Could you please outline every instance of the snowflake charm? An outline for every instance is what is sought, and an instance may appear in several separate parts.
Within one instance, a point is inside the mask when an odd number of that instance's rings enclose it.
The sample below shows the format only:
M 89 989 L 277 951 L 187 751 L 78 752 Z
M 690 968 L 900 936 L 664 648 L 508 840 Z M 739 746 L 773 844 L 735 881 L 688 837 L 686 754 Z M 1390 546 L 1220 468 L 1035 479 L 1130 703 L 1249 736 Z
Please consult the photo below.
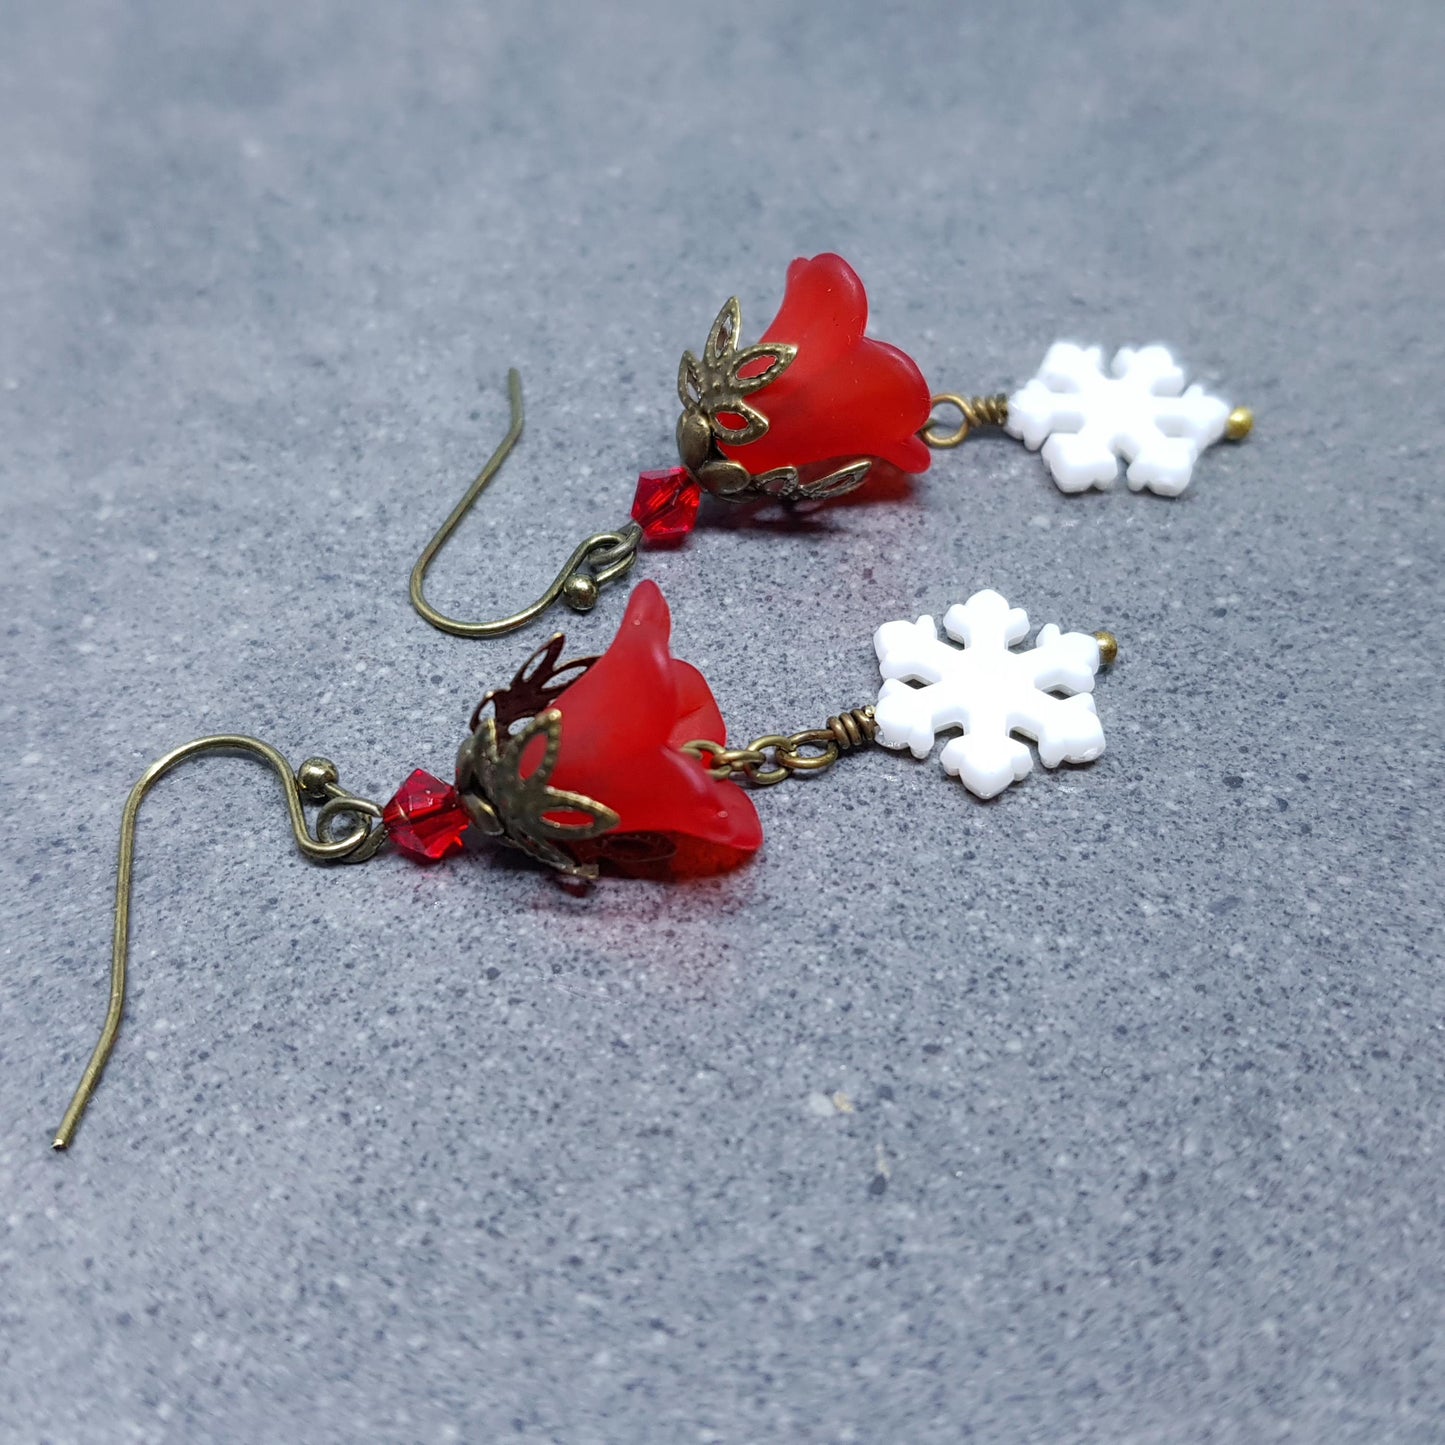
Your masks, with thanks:
M 909 748 L 917 758 L 926 757 L 940 731 L 958 726 L 965 734 L 947 742 L 939 758 L 945 770 L 982 798 L 991 798 L 1028 774 L 1033 763 L 1029 748 L 1011 735 L 1016 732 L 1035 740 L 1044 766 L 1093 761 L 1104 752 L 1105 741 L 1091 693 L 1102 656 L 1097 637 L 1044 625 L 1031 651 L 1010 650 L 1029 631 L 1027 614 L 993 590 L 984 590 L 947 610 L 943 629 L 963 650 L 940 640 L 933 617 L 883 623 L 873 640 L 884 679 L 876 708 L 877 742 L 895 749 Z
M 1067 493 L 1109 488 L 1117 478 L 1119 456 L 1128 462 L 1127 481 L 1132 491 L 1147 488 L 1162 496 L 1177 496 L 1188 486 L 1199 453 L 1236 425 L 1228 405 L 1195 384 L 1184 390 L 1184 373 L 1163 345 L 1119 349 L 1113 359 L 1110 376 L 1103 371 L 1101 350 L 1058 341 L 1049 350 L 1038 374 L 1008 400 L 1007 430 L 1032 449 L 1039 448 L 1059 488 Z

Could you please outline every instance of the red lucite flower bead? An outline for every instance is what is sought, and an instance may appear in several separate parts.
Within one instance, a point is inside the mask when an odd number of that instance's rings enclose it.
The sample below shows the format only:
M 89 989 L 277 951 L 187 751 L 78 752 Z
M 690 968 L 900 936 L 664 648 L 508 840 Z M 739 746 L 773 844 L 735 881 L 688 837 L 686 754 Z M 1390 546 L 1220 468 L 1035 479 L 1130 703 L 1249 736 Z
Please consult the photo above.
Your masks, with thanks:
M 690 740 L 710 740 L 725 745 L 726 727 L 706 681 L 696 668 L 670 656 L 670 610 L 657 584 L 645 580 L 634 589 L 616 639 L 592 667 L 550 704 L 562 714 L 560 752 L 550 782 L 553 787 L 580 793 L 610 807 L 619 817 L 618 827 L 601 842 L 631 834 L 661 834 L 677 848 L 667 867 L 673 874 L 699 874 L 734 865 L 762 846 L 762 827 L 751 799 L 736 783 L 712 778 L 700 759 L 680 750 Z M 522 765 L 525 773 L 540 760 L 541 746 Z
M 434 862 L 463 847 L 462 838 L 472 820 L 460 802 L 457 789 L 421 769 L 416 769 L 383 809 L 383 821 L 393 846 L 421 861 Z
M 828 253 L 810 259 L 798 258 L 789 267 L 783 303 L 761 341 L 796 345 L 798 354 L 784 372 L 752 398 L 770 422 L 766 435 L 741 447 L 721 444 L 721 451 L 756 476 L 775 467 L 800 466 L 838 459 L 879 458 L 910 474 L 928 469 L 931 452 L 916 434 L 927 424 L 931 409 L 929 388 L 917 365 L 900 349 L 864 336 L 869 304 L 860 278 L 842 257 Z M 768 363 L 754 362 L 755 374 Z
M 633 520 L 639 524 L 647 543 L 656 546 L 681 542 L 695 529 L 702 493 L 701 486 L 684 466 L 665 470 L 645 471 L 640 474 L 631 513 Z

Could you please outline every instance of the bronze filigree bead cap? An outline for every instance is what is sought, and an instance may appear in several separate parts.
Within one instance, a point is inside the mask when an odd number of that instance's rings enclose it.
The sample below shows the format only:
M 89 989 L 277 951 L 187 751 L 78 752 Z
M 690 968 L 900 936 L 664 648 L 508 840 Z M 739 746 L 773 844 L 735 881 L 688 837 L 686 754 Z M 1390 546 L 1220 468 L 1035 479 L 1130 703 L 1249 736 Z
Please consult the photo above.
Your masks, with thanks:
M 797 347 L 786 344 L 761 344 L 739 350 L 737 341 L 741 328 L 740 302 L 734 296 L 722 307 L 711 328 L 700 359 L 690 351 L 683 353 L 678 372 L 678 394 L 684 410 L 676 428 L 680 460 L 706 489 L 721 497 L 734 497 L 748 488 L 754 480 L 746 466 L 723 455 L 720 443 L 745 446 L 765 436 L 771 426 L 767 416 L 747 400 L 782 375 L 796 358 Z
M 559 633 L 530 656 L 508 686 L 487 692 L 472 715 L 470 734 L 458 750 L 455 782 L 463 806 L 481 835 L 497 838 L 563 873 L 583 877 L 595 877 L 597 867 L 580 862 L 570 848 L 616 828 L 619 818 L 613 810 L 578 792 L 554 788 L 549 784 L 562 748 L 562 716 L 552 704 L 597 661 L 591 657 L 561 662 L 566 639 Z

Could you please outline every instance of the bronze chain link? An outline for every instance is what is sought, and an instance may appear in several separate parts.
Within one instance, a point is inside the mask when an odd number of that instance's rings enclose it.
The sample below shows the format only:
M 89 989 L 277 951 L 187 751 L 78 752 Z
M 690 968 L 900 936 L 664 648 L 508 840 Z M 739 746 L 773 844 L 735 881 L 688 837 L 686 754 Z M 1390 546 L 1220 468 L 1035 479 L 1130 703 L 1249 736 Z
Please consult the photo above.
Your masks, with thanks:
M 700 758 L 710 775 L 717 780 L 732 779 L 760 787 L 772 786 L 796 774 L 821 772 L 831 766 L 841 755 L 874 740 L 877 729 L 872 705 L 830 717 L 823 728 L 804 730 L 791 735 L 771 734 L 756 738 L 744 748 L 728 748 L 711 740 L 696 740 L 683 745 L 682 750 Z

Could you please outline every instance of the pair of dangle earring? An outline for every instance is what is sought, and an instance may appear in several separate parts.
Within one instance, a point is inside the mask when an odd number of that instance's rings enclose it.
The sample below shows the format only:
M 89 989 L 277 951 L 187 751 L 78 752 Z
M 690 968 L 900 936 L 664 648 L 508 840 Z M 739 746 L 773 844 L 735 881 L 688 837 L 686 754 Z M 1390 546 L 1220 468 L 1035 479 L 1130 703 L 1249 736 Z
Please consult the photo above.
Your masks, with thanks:
M 721 711 L 703 674 L 671 655 L 669 608 L 655 583 L 635 588 L 617 637 L 602 657 L 564 661 L 560 634 L 534 653 L 506 686 L 488 692 L 472 715 L 450 783 L 416 768 L 385 806 L 343 789 L 334 763 L 313 757 L 294 770 L 277 748 L 241 733 L 200 738 L 163 756 L 135 783 L 122 814 L 108 1008 L 102 1029 L 52 1147 L 68 1149 L 116 1043 L 125 1008 L 134 850 L 139 809 L 152 787 L 181 762 L 215 751 L 242 752 L 267 762 L 281 783 L 293 835 L 304 855 L 321 863 L 360 863 L 391 849 L 428 864 L 461 851 L 469 837 L 507 843 L 572 880 L 590 881 L 604 864 L 643 876 L 684 877 L 738 865 L 762 847 L 763 828 L 749 790 L 829 770 L 842 756 L 877 745 L 926 757 L 944 733 L 940 764 L 981 799 L 995 797 L 1032 771 L 1031 739 L 1045 767 L 1093 762 L 1106 746 L 1093 695 L 1095 678 L 1119 653 L 1113 634 L 1068 632 L 1047 624 L 1027 648 L 1028 615 L 988 589 L 948 608 L 940 634 L 932 616 L 886 622 L 873 635 L 882 683 L 875 701 L 831 715 L 818 726 L 730 747 Z M 542 597 L 513 616 L 490 623 L 460 623 L 433 610 L 423 596 L 427 569 L 517 441 L 522 423 L 520 379 L 511 373 L 512 425 L 504 441 L 420 557 L 410 579 L 413 603 L 431 624 L 469 638 L 493 636 L 523 625 L 559 598 L 580 612 L 595 606 L 601 586 L 630 570 L 641 543 L 678 542 L 693 530 L 704 490 L 726 500 L 826 501 L 863 485 L 875 464 L 915 474 L 927 469 L 931 449 L 953 447 L 981 426 L 1003 427 L 1037 449 L 1065 492 L 1111 485 L 1124 458 L 1130 487 L 1176 496 L 1187 485 L 1201 449 L 1223 436 L 1242 439 L 1251 417 L 1190 386 L 1163 347 L 1120 351 L 1106 377 L 1100 352 L 1060 343 L 1049 351 L 1041 374 L 1010 398 L 932 394 L 905 353 L 866 337 L 867 296 L 842 258 L 826 254 L 791 266 L 783 308 L 758 344 L 740 348 L 741 313 L 734 299 L 718 314 L 701 357 L 685 354 L 678 374 L 680 467 L 642 475 L 628 526 L 583 541 Z M 951 405 L 962 422 L 948 431 L 934 414 Z
M 741 346 L 741 309 L 735 296 L 718 312 L 701 353 L 684 352 L 677 374 L 679 466 L 640 474 L 628 524 L 581 541 L 541 596 L 514 614 L 493 621 L 466 622 L 442 614 L 424 596 L 427 570 L 520 438 L 523 421 L 520 376 L 508 373 L 511 425 L 499 447 L 419 557 L 409 582 L 413 606 L 434 627 L 462 637 L 492 637 L 522 626 L 559 600 L 584 613 L 596 605 L 603 586 L 631 570 L 641 546 L 677 546 L 695 529 L 704 492 L 726 502 L 767 499 L 788 503 L 828 501 L 863 487 L 875 467 L 917 476 L 929 468 L 932 451 L 956 448 L 981 428 L 1000 428 L 1040 451 L 1054 482 L 1066 493 L 1108 489 L 1116 483 L 1122 460 L 1129 488 L 1175 497 L 1187 488 L 1202 450 L 1223 437 L 1241 441 L 1252 430 L 1253 416 L 1192 385 L 1163 345 L 1119 349 L 1106 373 L 1101 349 L 1060 341 L 1050 348 L 1037 375 L 1011 395 L 970 396 L 932 392 L 916 363 L 899 348 L 866 336 L 868 301 L 862 282 L 843 257 L 825 254 L 791 263 L 781 308 L 757 344 Z

